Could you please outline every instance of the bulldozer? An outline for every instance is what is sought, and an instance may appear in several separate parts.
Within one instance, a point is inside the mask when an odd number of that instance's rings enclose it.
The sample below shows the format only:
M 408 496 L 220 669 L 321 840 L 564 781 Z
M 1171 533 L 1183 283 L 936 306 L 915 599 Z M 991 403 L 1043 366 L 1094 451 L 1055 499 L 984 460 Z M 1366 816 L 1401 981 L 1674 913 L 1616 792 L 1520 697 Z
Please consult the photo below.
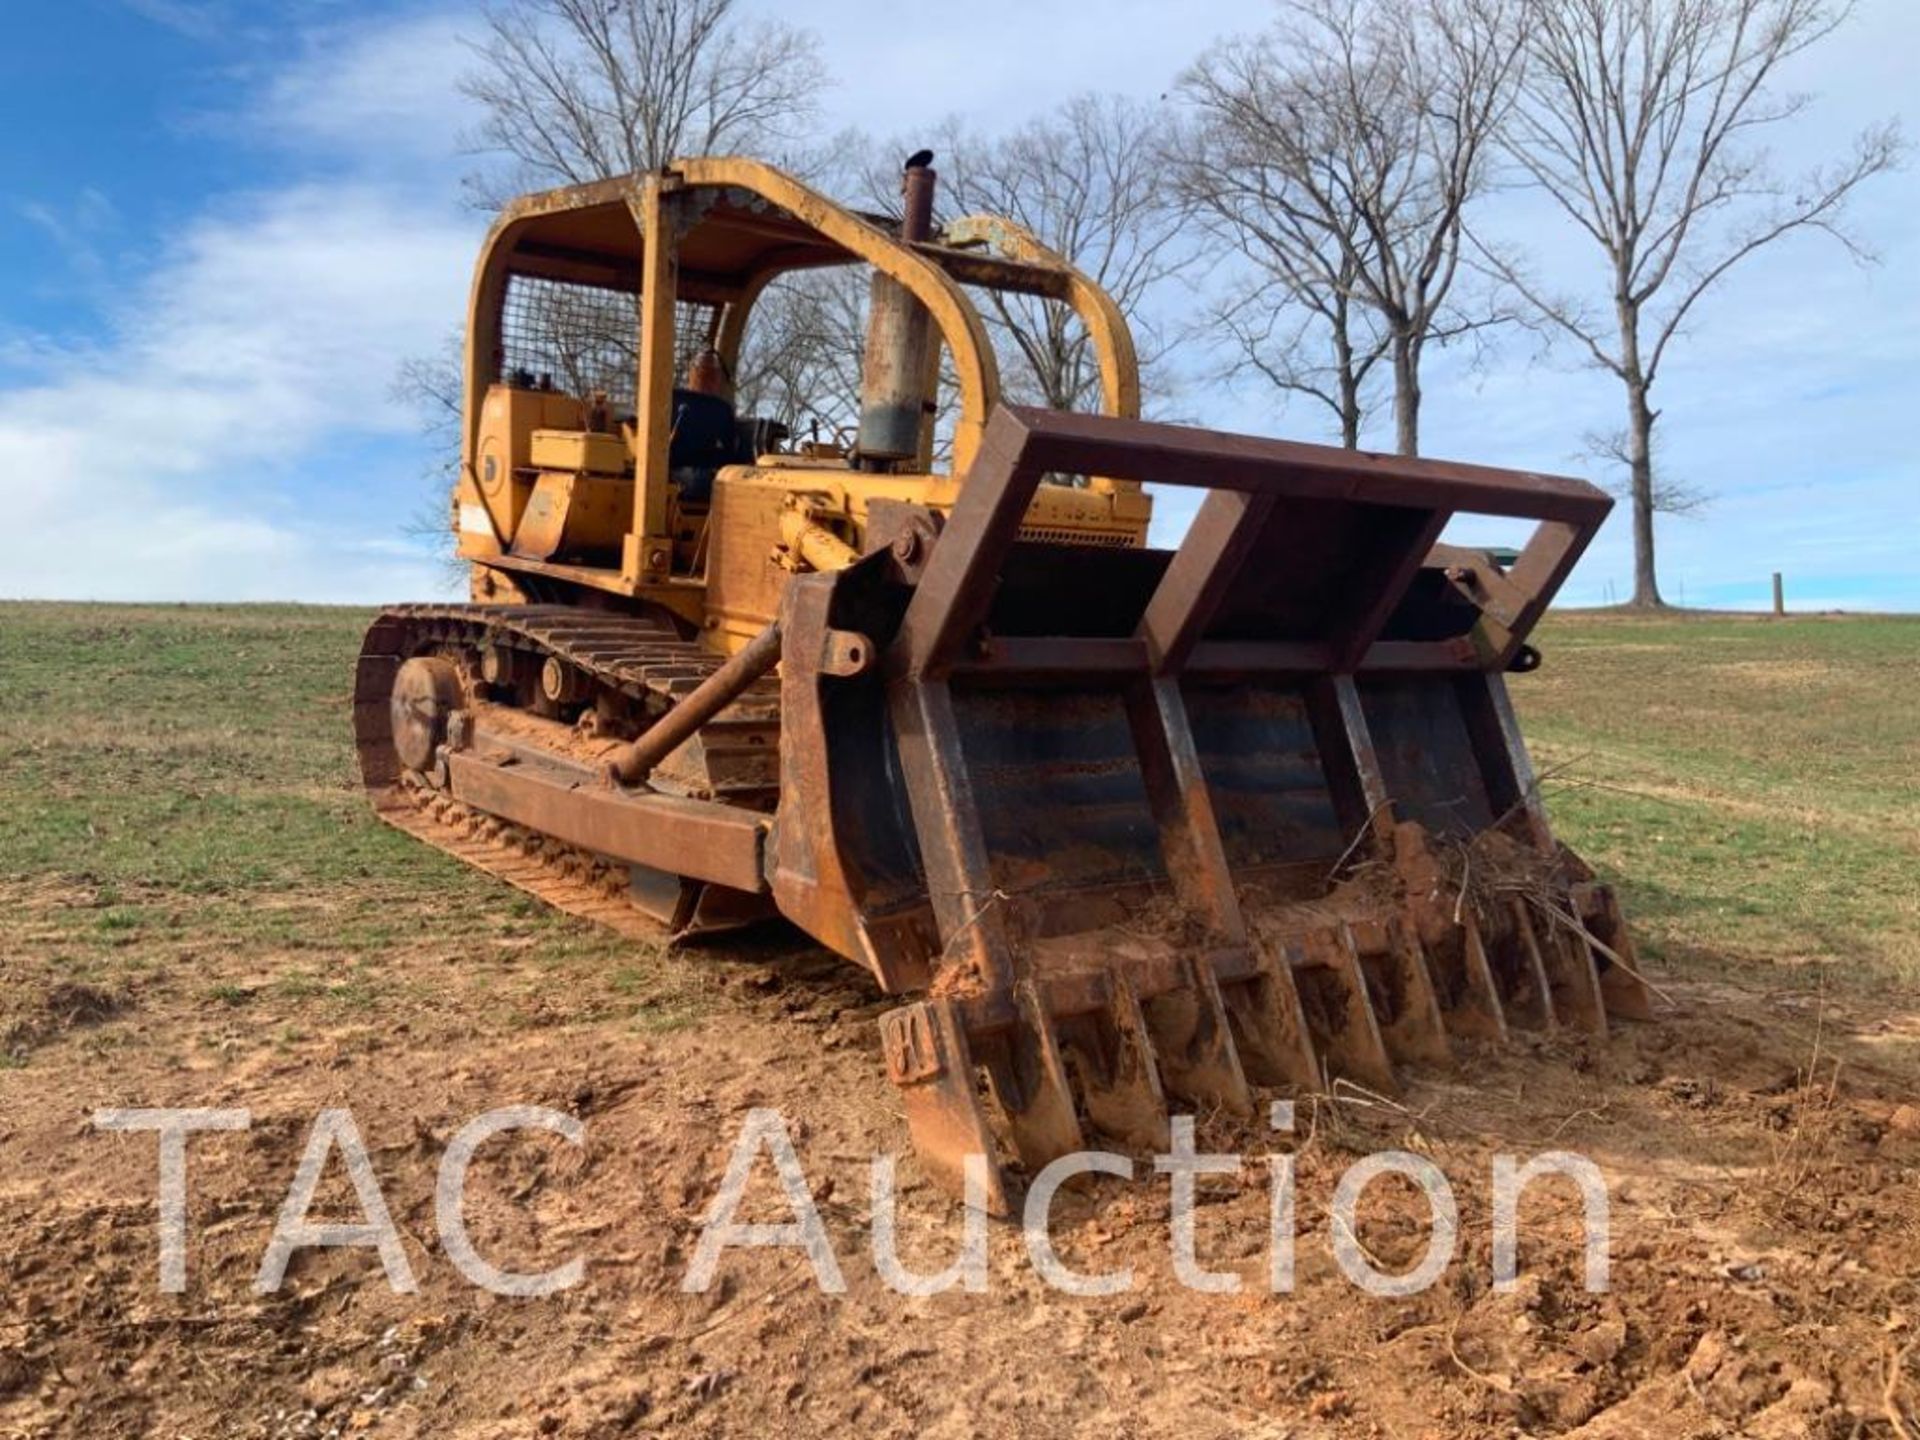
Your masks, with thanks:
M 856 211 L 768 164 L 725 156 L 528 196 L 503 208 L 474 270 L 466 334 L 462 449 L 451 513 L 471 601 L 394 606 L 371 622 L 358 663 L 352 718 L 363 782 L 381 818 L 554 905 L 634 935 L 678 939 L 782 916 L 900 1001 L 881 1016 L 876 1043 L 927 1174 L 954 1191 L 985 1156 L 989 1209 L 1011 1210 L 1023 1180 L 1099 1135 L 1120 1146 L 1165 1148 L 1171 1104 L 1249 1116 L 1258 1086 L 1395 1092 L 1409 1074 L 1524 1029 L 1605 1036 L 1610 1020 L 1653 1013 L 1615 893 L 1552 835 L 1505 681 L 1541 661 L 1528 636 L 1609 511 L 1611 499 L 1578 479 L 1353 451 L 1142 420 L 1139 368 L 1125 317 L 1096 283 L 1026 229 L 1000 216 L 935 217 L 935 173 L 923 153 L 904 170 L 898 215 Z M 862 267 L 868 287 L 856 422 L 824 438 L 738 411 L 734 380 L 767 287 L 828 267 Z M 1098 413 L 1061 413 L 1006 402 L 980 292 L 1052 301 L 1082 326 L 1100 375 Z M 1455 517 L 1495 517 L 1526 532 L 1508 556 L 1443 540 Z M 1202 491 L 1177 548 L 1148 544 L 1155 492 Z

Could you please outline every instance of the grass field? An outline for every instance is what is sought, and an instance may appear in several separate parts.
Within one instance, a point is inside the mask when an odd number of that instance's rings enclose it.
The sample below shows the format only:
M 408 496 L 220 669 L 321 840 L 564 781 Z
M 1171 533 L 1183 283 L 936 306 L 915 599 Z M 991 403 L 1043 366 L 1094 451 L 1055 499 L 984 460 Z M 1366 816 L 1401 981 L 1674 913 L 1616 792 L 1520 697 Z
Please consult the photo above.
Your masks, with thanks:
M 219 953 L 208 996 L 234 1004 L 315 998 L 342 1011 L 372 1008 L 390 983 L 380 957 L 397 940 L 440 944 L 462 984 L 519 984 L 528 1003 L 628 1008 L 639 1024 L 672 1023 L 691 1003 L 675 967 L 636 969 L 631 948 L 552 914 L 373 821 L 353 773 L 344 709 L 363 613 L 299 607 L 140 607 L 0 605 L 0 874 L 13 894 L 0 934 L 81 980 Z M 1546 666 L 1514 687 L 1559 831 L 1622 885 L 1645 946 L 1671 964 L 1788 966 L 1784 979 L 1872 984 L 1920 977 L 1920 619 L 1874 618 L 1741 619 L 1560 615 L 1543 629 Z M 233 977 L 258 956 L 259 983 Z
M 1513 688 L 1558 832 L 1622 883 L 1640 932 L 1672 960 L 1814 966 L 1831 981 L 1912 984 L 1920 971 L 1920 617 L 1813 617 L 1778 620 L 1719 616 L 1649 619 L 1572 614 L 1553 618 L 1540 635 L 1547 664 Z
M 1513 685 L 1559 831 L 1617 881 L 1664 1001 L 1657 1023 L 1457 1044 L 1450 1065 L 1410 1069 L 1400 1102 L 1359 1090 L 1304 1097 L 1299 1294 L 1267 1294 L 1268 1167 L 1206 1178 L 1199 1253 L 1246 1279 L 1245 1295 L 1199 1294 L 1169 1275 L 1163 1180 L 1062 1192 L 1052 1227 L 1074 1269 L 1139 1271 L 1139 1289 L 1097 1300 L 1058 1295 L 1031 1273 L 1018 1226 L 993 1226 L 989 1290 L 905 1300 L 861 1258 L 878 1230 L 866 1159 L 906 1148 L 903 1109 L 880 1064 L 877 1021 L 889 1004 L 849 968 L 775 926 L 710 947 L 650 948 L 560 916 L 373 819 L 354 772 L 346 705 L 363 613 L 324 609 L 0 605 L 0 1236 L 0 1436 L 377 1436 L 403 1440 L 607 1440 L 631 1434 L 1136 1435 L 1182 1440 L 1552 1435 L 1880 1435 L 1890 1396 L 1920 1394 L 1920 1370 L 1892 1350 L 1920 1308 L 1911 1259 L 1920 1251 L 1920 910 L 1920 621 L 1555 618 L 1542 631 L 1545 668 Z M 1414 1297 L 1374 1299 L 1342 1279 L 1330 1250 L 1329 1195 L 1355 1154 L 1391 1147 L 1437 1158 L 1458 1193 L 1468 1246 L 1444 1282 Z M 789 1116 L 851 1291 L 818 1293 L 801 1258 L 778 1249 L 735 1252 L 712 1292 L 686 1293 L 680 1282 L 744 1117 L 769 1105 Z M 286 1292 L 261 1297 L 254 1277 L 316 1113 L 351 1110 L 422 1286 L 396 1295 L 363 1250 L 305 1252 Z M 482 1253 L 529 1273 L 582 1255 L 585 1283 L 544 1301 L 498 1301 L 471 1288 L 449 1262 L 434 1190 L 437 1156 L 472 1116 L 508 1103 L 558 1108 L 591 1128 L 580 1149 L 537 1137 L 491 1142 L 469 1199 Z M 1482 1236 L 1496 1154 L 1586 1154 L 1612 1186 L 1612 1292 L 1588 1294 L 1573 1195 L 1530 1199 L 1523 1290 L 1489 1289 Z M 188 1291 L 154 1291 L 153 1140 L 89 1127 L 89 1113 L 120 1106 L 246 1108 L 250 1132 L 194 1139 Z M 1426 1244 L 1427 1205 L 1390 1185 L 1371 1192 L 1355 1240 L 1389 1269 L 1410 1265 Z M 902 1251 L 918 1269 L 946 1265 L 957 1239 L 953 1208 L 906 1156 Z M 1204 1147 L 1251 1157 L 1275 1144 L 1266 1124 L 1205 1109 Z M 356 1222 L 355 1195 L 334 1168 L 318 1211 Z
M 232 1043 L 297 1043 L 310 1029 L 432 1007 L 439 985 L 486 993 L 498 1003 L 470 1007 L 506 1026 L 630 1013 L 640 1029 L 678 1021 L 694 1002 L 685 969 L 669 962 L 641 964 L 632 944 L 560 915 L 373 820 L 359 785 L 345 719 L 352 664 L 367 616 L 359 611 L 294 607 L 143 607 L 12 604 L 0 606 L 0 907 L 0 952 L 112 995 L 144 980 L 192 988 L 233 1011 Z M 445 967 L 423 980 L 422 956 Z M 415 964 L 391 964 L 402 950 Z

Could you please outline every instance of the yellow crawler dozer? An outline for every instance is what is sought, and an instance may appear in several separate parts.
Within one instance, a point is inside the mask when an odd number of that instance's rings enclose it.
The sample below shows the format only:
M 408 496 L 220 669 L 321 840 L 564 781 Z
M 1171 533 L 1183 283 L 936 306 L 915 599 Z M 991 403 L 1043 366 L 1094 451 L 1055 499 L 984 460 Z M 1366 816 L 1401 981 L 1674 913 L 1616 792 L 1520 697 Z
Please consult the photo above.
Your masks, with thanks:
M 358 664 L 354 724 L 364 781 L 383 818 L 555 904 L 624 929 L 677 936 L 783 915 L 901 998 L 876 1037 L 925 1164 L 957 1189 L 966 1154 L 988 1155 L 993 1206 L 1009 1207 L 1017 1180 L 1100 1132 L 1132 1146 L 1164 1145 L 1170 1099 L 1250 1113 L 1253 1085 L 1320 1087 L 1339 1075 L 1390 1092 L 1404 1066 L 1446 1065 L 1455 1047 L 1530 1026 L 1604 1033 L 1610 1015 L 1646 1016 L 1649 1002 L 1614 895 L 1551 836 L 1503 678 L 1539 662 L 1527 636 L 1611 506 L 1580 481 L 1142 423 L 1136 360 L 1124 318 L 1098 286 L 1018 226 L 993 216 L 934 223 L 932 169 L 908 168 L 901 217 L 858 214 L 762 163 L 712 157 L 513 202 L 490 232 L 474 275 L 466 352 L 463 448 L 453 512 L 472 603 L 395 606 L 374 620 Z M 737 411 L 732 381 L 764 290 L 782 275 L 857 265 L 872 272 L 857 427 L 823 441 Z M 993 349 L 971 290 L 1049 297 L 1077 314 L 1101 367 L 1101 413 L 1068 415 L 1002 404 Z M 1149 483 L 1207 492 L 1177 551 L 1148 547 Z M 1456 514 L 1532 522 L 1510 563 L 1440 541 Z M 945 373 L 956 403 L 938 426 L 933 395 Z

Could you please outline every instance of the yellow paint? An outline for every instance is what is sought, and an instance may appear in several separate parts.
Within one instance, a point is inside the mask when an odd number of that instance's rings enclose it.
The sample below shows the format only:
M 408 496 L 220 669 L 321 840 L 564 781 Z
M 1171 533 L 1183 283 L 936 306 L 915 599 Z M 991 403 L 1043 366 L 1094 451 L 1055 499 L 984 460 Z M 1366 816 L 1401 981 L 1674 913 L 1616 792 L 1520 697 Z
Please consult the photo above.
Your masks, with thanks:
M 620 475 L 628 468 L 631 458 L 628 446 L 616 436 L 602 433 L 573 430 L 537 430 L 531 435 L 530 462 L 534 468 L 543 470 L 588 471 L 606 475 Z
M 858 558 L 870 506 L 879 499 L 950 509 L 999 397 L 999 377 L 984 322 L 962 284 L 1021 283 L 1064 299 L 1084 323 L 1101 372 L 1103 412 L 1132 418 L 1141 408 L 1137 357 L 1123 315 L 1100 287 L 1025 229 L 1000 217 L 974 216 L 952 223 L 937 241 L 913 245 L 761 161 L 722 157 L 680 161 L 659 174 L 630 176 L 523 197 L 502 210 L 476 263 L 469 304 L 462 459 L 454 502 L 460 554 L 476 562 L 475 593 L 521 596 L 535 580 L 644 599 L 681 615 L 718 648 L 737 648 L 771 617 L 788 574 L 810 568 L 836 569 Z M 840 455 L 778 455 L 718 472 L 711 509 L 682 504 L 668 461 L 674 410 L 676 299 L 715 306 L 711 339 L 732 372 L 763 288 L 791 265 L 864 263 L 893 278 L 927 309 L 958 383 L 952 474 L 930 472 L 931 428 L 925 432 L 919 474 L 861 470 Z M 500 384 L 501 310 L 510 273 L 638 291 L 634 419 L 618 435 L 589 429 L 585 398 Z M 1097 479 L 1087 488 L 1041 485 L 1023 532 L 1037 540 L 1142 545 L 1152 505 L 1137 483 Z M 694 257 L 747 256 L 745 270 L 685 263 L 680 253 L 696 230 L 704 238 Z M 717 202 L 728 223 L 698 230 Z M 755 226 L 771 239 L 754 249 Z

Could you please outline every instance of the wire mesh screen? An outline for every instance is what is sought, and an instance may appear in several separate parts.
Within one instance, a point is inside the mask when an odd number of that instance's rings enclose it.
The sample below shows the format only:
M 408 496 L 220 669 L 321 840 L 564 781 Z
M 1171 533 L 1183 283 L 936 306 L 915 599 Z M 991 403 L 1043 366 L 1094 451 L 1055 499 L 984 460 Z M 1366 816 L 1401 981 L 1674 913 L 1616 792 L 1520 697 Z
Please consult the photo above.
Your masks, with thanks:
M 498 379 L 525 385 L 547 384 L 581 398 L 603 391 L 616 409 L 634 409 L 640 320 L 639 294 L 614 288 L 515 273 L 508 277 L 501 318 L 501 361 Z M 690 357 L 713 340 L 718 308 L 703 302 L 676 302 L 675 375 L 684 377 Z
M 702 302 L 678 300 L 675 307 L 675 374 L 677 380 L 684 380 L 688 374 L 692 357 L 700 351 L 711 346 L 717 338 L 720 310 L 718 306 Z

